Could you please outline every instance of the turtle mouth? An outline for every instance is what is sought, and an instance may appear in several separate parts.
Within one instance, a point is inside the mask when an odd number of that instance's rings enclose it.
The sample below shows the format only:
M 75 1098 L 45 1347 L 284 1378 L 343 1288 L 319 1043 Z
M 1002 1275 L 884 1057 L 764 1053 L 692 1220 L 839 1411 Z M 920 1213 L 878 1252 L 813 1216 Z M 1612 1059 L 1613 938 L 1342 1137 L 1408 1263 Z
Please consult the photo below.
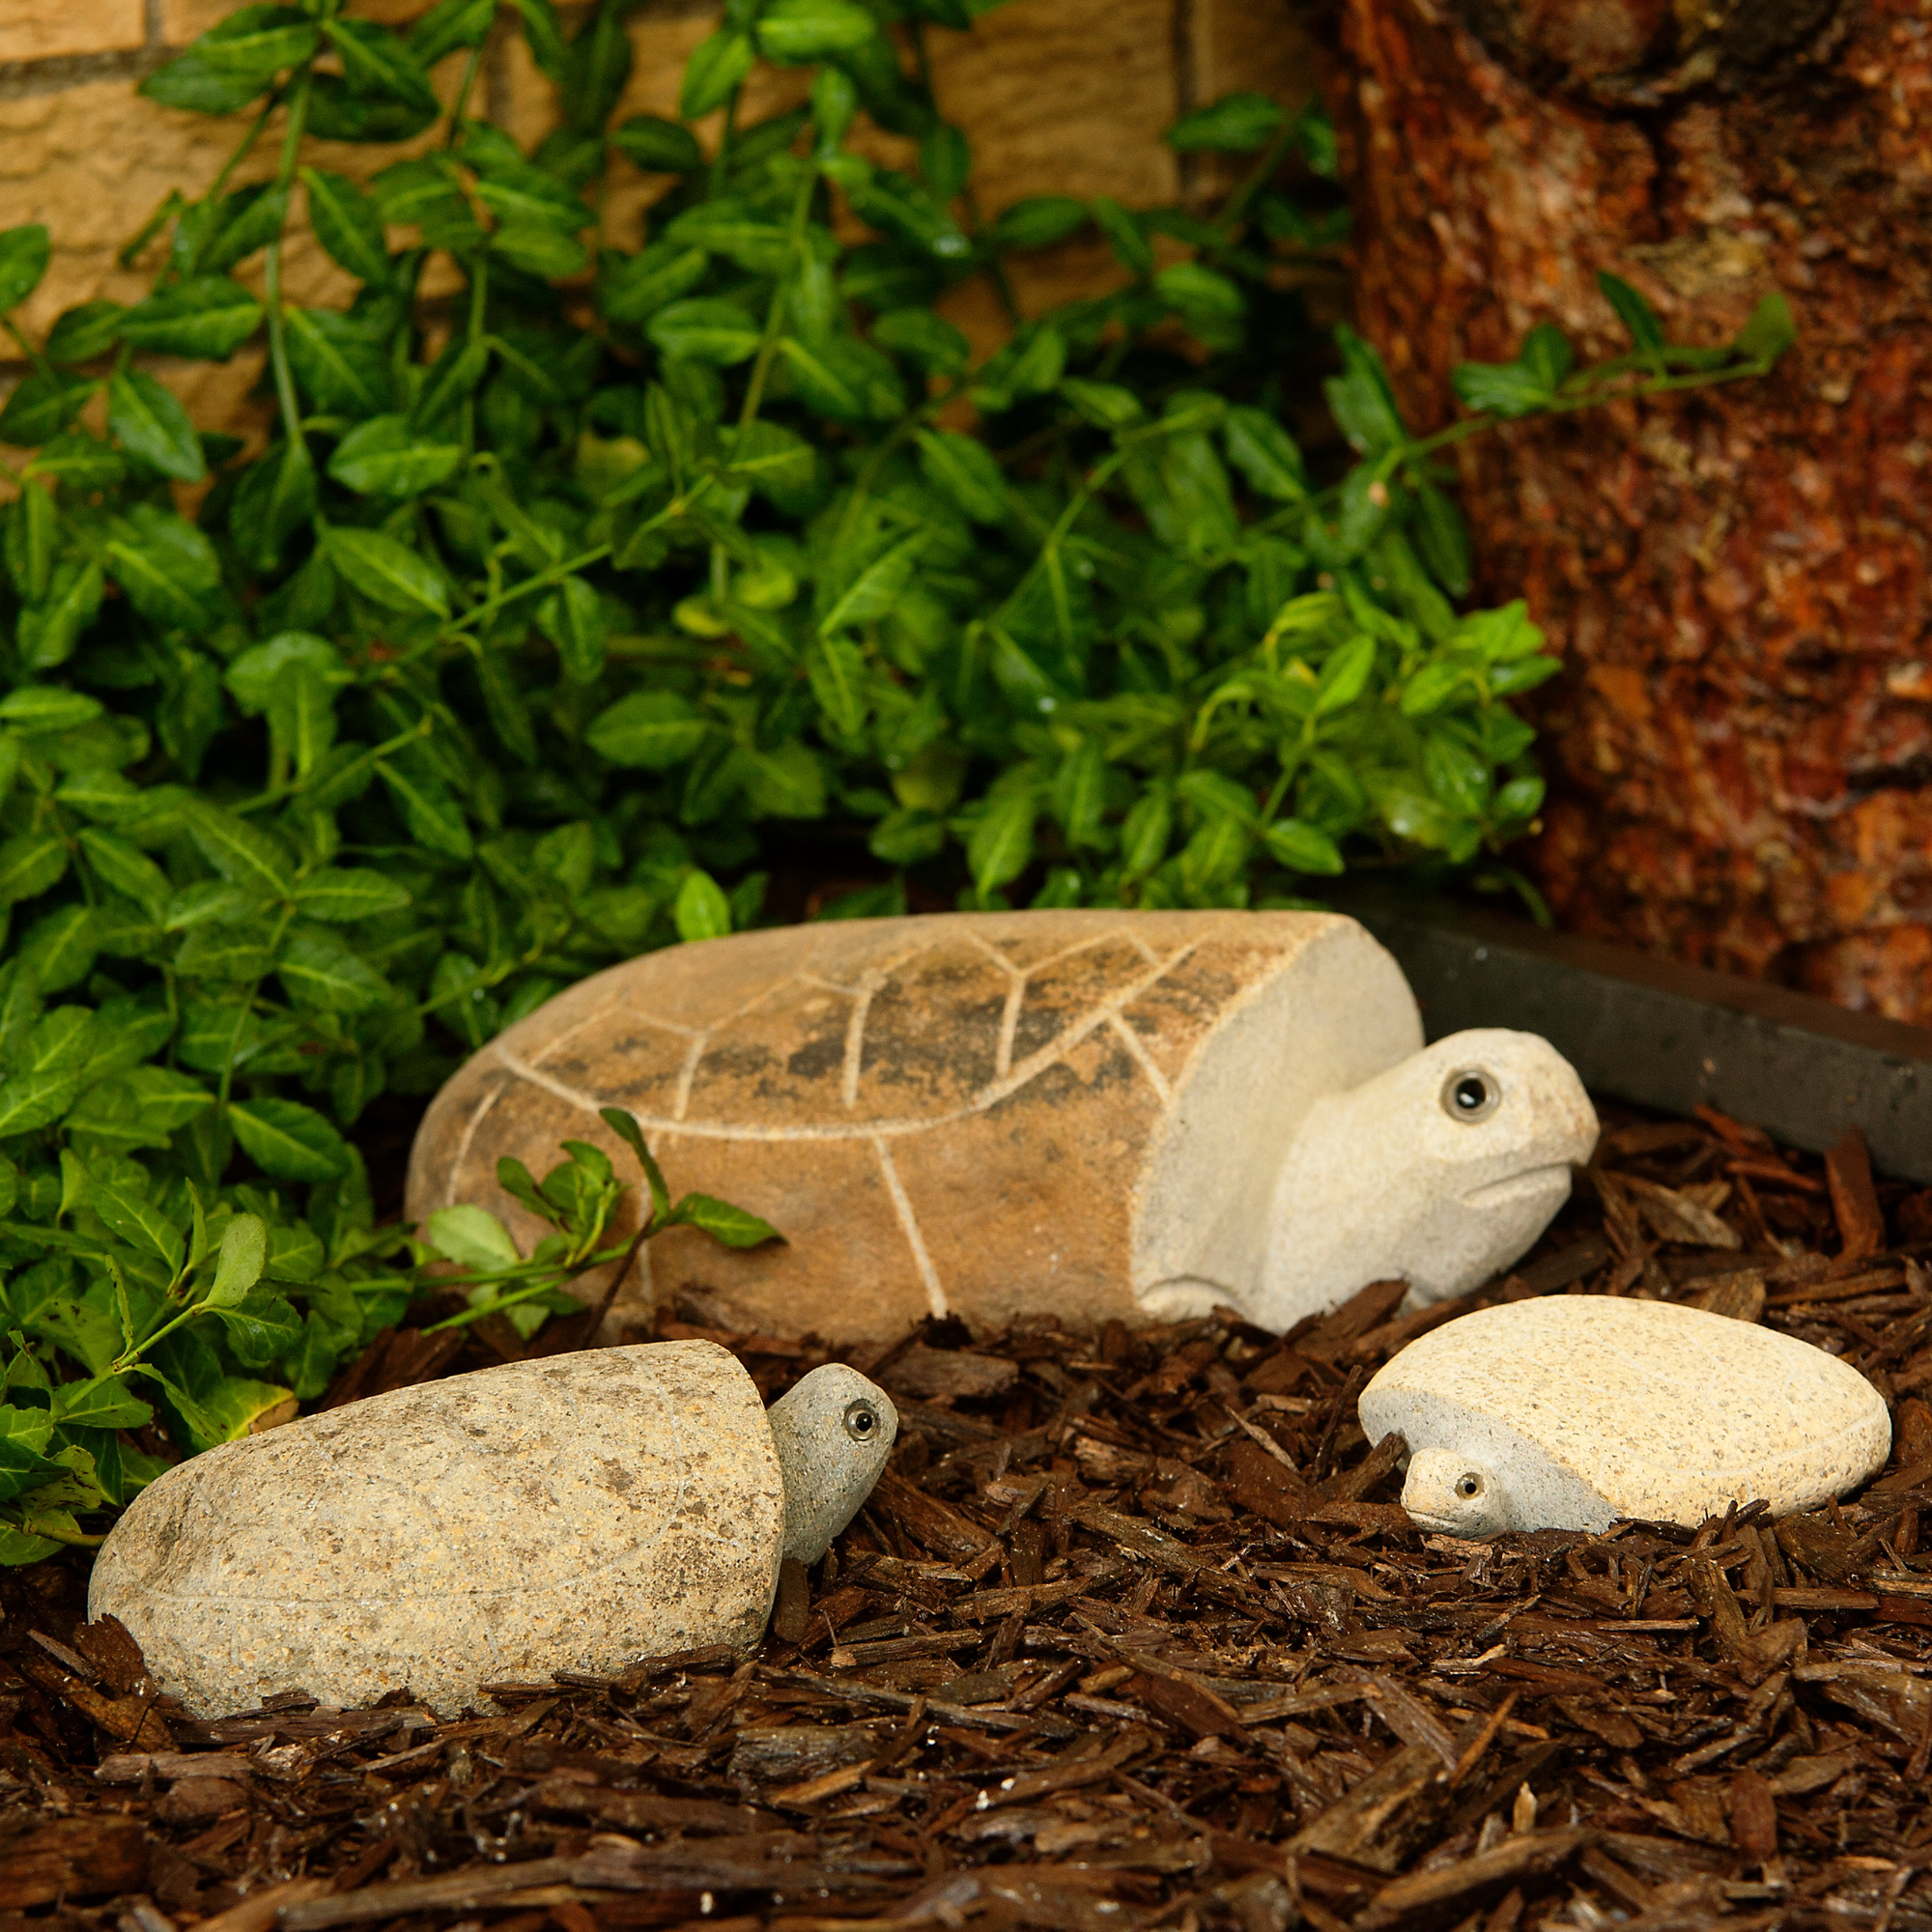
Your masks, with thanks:
M 1519 1206 L 1569 1187 L 1571 1177 L 1570 1163 L 1564 1162 L 1540 1166 L 1475 1189 L 1462 1198 L 1462 1205 L 1466 1208 L 1483 1211 Z

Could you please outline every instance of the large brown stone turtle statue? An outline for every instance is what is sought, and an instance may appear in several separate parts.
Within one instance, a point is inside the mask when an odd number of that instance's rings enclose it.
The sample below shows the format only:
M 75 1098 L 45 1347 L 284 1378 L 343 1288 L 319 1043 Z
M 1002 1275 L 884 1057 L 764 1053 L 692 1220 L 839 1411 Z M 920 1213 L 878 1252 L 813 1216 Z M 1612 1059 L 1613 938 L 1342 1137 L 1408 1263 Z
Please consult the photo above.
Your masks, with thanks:
M 1576 1073 L 1543 1039 L 1500 1029 L 1463 1033 L 1425 1048 L 1416 1004 L 1394 959 L 1352 920 L 1321 913 L 1057 910 L 824 923 L 685 944 L 618 965 L 560 994 L 475 1054 L 432 1103 L 412 1153 L 406 1211 L 416 1220 L 456 1202 L 486 1204 L 528 1235 L 539 1231 L 495 1181 L 499 1156 L 539 1164 L 567 1136 L 617 1147 L 597 1110 L 617 1105 L 636 1115 L 674 1186 L 725 1197 L 777 1224 L 787 1240 L 738 1254 L 678 1228 L 650 1242 L 648 1293 L 661 1305 L 692 1289 L 730 1326 L 839 1341 L 895 1336 L 931 1314 L 995 1327 L 1025 1312 L 1053 1311 L 1069 1326 L 1171 1319 L 1225 1302 L 1276 1331 L 1378 1279 L 1406 1278 L 1425 1300 L 1463 1293 L 1520 1255 L 1559 1208 L 1598 1127 Z

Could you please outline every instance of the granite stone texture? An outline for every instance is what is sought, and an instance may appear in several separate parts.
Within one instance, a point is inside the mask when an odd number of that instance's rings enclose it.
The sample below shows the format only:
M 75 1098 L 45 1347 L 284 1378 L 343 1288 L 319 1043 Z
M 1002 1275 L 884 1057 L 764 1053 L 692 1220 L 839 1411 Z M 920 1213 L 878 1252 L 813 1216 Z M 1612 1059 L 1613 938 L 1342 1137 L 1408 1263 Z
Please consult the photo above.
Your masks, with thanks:
M 744 934 L 650 953 L 572 987 L 481 1050 L 446 1086 L 426 1116 L 412 1156 L 407 1212 L 417 1220 L 453 1202 L 483 1203 L 528 1235 L 537 1231 L 494 1179 L 504 1155 L 544 1172 L 563 1138 L 589 1137 L 629 1160 L 597 1114 L 617 1105 L 638 1117 L 672 1184 L 727 1198 L 776 1224 L 786 1242 L 737 1254 L 681 1228 L 649 1244 L 650 1294 L 661 1307 L 695 1297 L 724 1325 L 784 1335 L 887 1339 L 947 1313 L 992 1328 L 1043 1309 L 1072 1325 L 1165 1319 L 1227 1302 L 1276 1330 L 1378 1278 L 1406 1277 L 1425 1297 L 1461 1292 L 1522 1253 L 1568 1193 L 1570 1167 L 1594 1146 L 1596 1119 L 1574 1074 L 1541 1040 L 1492 1031 L 1423 1046 L 1417 1008 L 1393 959 L 1353 921 L 1321 913 L 1062 911 L 835 923 Z M 1479 1083 L 1486 1103 L 1463 1119 L 1446 1096 L 1463 1074 Z
M 443 1716 L 461 1712 L 488 1682 L 545 1681 L 558 1669 L 611 1674 L 639 1658 L 715 1643 L 749 1647 L 761 1634 L 775 1591 L 787 1514 L 783 1464 L 754 1385 L 737 1359 L 715 1344 L 690 1341 L 596 1350 L 495 1368 L 385 1394 L 214 1449 L 165 1473 L 135 1499 L 102 1546 L 92 1574 L 90 1616 L 117 1615 L 138 1641 L 156 1683 L 203 1718 L 227 1715 L 298 1688 L 328 1704 L 351 1708 L 404 1689 Z M 839 1528 L 868 1492 L 893 1431 L 861 1444 L 810 1415 L 785 1460 L 810 1465 L 823 1521 L 848 1501 Z M 892 1414 L 880 1391 L 838 1386 L 839 1407 L 863 1394 Z
M 1892 1434 L 1885 1400 L 1853 1367 L 1796 1338 L 1683 1305 L 1628 1298 L 1555 1295 L 1487 1308 L 1445 1324 L 1406 1347 L 1373 1378 L 1359 1400 L 1360 1424 L 1373 1441 L 1400 1433 L 1411 1453 L 1402 1502 L 1419 1525 L 1465 1537 L 1545 1528 L 1600 1531 L 1621 1517 L 1694 1525 L 1730 1506 L 1763 1498 L 1776 1516 L 1815 1508 L 1856 1487 L 1885 1464 Z

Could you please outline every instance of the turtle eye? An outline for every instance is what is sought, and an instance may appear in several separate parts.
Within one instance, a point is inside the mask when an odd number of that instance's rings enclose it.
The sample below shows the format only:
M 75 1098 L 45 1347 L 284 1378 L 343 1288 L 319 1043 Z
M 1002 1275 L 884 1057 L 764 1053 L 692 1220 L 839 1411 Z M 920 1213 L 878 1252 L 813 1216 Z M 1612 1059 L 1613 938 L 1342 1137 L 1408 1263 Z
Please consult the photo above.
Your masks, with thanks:
M 843 1417 L 844 1430 L 853 1440 L 863 1443 L 869 1441 L 877 1432 L 879 1420 L 875 1406 L 868 1400 L 857 1399 L 847 1406 Z
M 1463 1123 L 1472 1123 L 1487 1119 L 1495 1112 L 1503 1097 L 1500 1082 L 1485 1068 L 1471 1067 L 1453 1072 L 1444 1084 L 1440 1097 L 1441 1108 L 1450 1118 Z
M 1467 1471 L 1459 1477 L 1454 1487 L 1457 1497 L 1465 1500 L 1473 1499 L 1481 1494 L 1484 1487 L 1483 1478 L 1474 1471 Z

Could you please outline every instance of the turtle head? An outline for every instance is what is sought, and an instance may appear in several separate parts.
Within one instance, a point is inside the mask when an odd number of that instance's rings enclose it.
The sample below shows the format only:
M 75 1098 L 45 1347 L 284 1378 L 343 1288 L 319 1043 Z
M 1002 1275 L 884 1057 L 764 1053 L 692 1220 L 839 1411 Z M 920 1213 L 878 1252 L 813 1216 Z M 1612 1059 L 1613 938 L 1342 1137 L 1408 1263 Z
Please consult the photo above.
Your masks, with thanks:
M 1501 1532 L 1509 1518 L 1505 1497 L 1493 1472 L 1478 1462 L 1454 1449 L 1437 1446 L 1419 1449 L 1411 1457 L 1402 1495 L 1403 1507 L 1416 1523 L 1425 1529 L 1469 1538 Z
M 1437 1300 L 1470 1290 L 1515 1261 L 1532 1244 L 1570 1195 L 1573 1165 L 1587 1161 L 1598 1140 L 1599 1120 L 1577 1073 L 1547 1040 L 1531 1034 L 1484 1028 L 1452 1035 L 1392 1070 L 1407 1124 L 1390 1133 L 1408 1142 L 1418 1180 L 1432 1198 L 1422 1248 L 1403 1270 L 1420 1299 Z
M 871 1381 L 845 1364 L 828 1363 L 810 1372 L 766 1411 L 782 1473 L 785 1494 L 783 1555 L 810 1565 L 818 1561 L 865 1502 L 884 1466 L 895 1438 L 898 1421 L 892 1400 Z
M 1470 1291 L 1519 1259 L 1569 1197 L 1572 1165 L 1588 1159 L 1599 1132 L 1595 1112 L 1576 1073 L 1545 1039 L 1520 1032 L 1488 1028 L 1452 1035 L 1352 1089 L 1316 1102 L 1293 1139 L 1275 1184 L 1268 1253 L 1254 1319 L 1279 1330 L 1373 1282 L 1402 1278 L 1424 1303 Z

